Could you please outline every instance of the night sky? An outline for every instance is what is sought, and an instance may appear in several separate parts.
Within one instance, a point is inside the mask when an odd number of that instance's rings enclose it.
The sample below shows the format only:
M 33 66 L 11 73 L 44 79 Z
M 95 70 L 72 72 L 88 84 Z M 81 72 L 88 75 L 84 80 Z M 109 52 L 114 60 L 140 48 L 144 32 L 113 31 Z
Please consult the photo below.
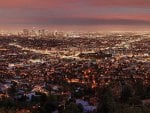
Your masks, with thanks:
M 102 29 L 109 30 L 149 30 L 150 28 L 150 0 L 0 0 L 0 30 L 3 29 L 8 30 L 12 29 L 16 29 L 29 28 L 34 26 L 46 28 L 54 30 L 54 29 L 65 30 L 104 30 Z

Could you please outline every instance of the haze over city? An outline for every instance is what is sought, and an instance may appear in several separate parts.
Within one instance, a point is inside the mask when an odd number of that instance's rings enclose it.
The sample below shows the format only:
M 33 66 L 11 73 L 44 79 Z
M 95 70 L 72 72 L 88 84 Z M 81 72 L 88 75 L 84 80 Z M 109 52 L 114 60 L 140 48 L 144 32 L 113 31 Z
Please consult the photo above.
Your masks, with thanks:
M 84 31 L 95 31 L 120 30 L 136 31 L 134 30 L 142 31 L 149 30 L 150 26 L 150 1 L 148 0 L 108 0 L 54 0 L 12 0 L 14 1 L 6 0 L 1 0 L 0 3 L 0 30 L 12 31 L 21 29 L 26 28 L 38 27 L 53 30 L 57 29 L 63 31 L 69 30 Z

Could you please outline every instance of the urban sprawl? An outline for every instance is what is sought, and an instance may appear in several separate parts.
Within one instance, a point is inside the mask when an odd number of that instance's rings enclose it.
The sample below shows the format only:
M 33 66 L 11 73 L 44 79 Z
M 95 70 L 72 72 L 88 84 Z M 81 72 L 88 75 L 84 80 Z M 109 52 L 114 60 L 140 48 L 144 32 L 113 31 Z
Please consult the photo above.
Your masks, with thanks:
M 1 33 L 0 36 L 0 112 L 4 110 L 6 113 L 80 113 L 150 113 L 150 37 L 150 33 L 146 32 L 145 33 L 139 32 L 134 33 L 132 32 L 112 32 L 106 33 L 100 32 L 57 32 L 59 31 L 50 32 L 43 29 L 38 31 L 25 29 L 17 34 L 7 34 Z

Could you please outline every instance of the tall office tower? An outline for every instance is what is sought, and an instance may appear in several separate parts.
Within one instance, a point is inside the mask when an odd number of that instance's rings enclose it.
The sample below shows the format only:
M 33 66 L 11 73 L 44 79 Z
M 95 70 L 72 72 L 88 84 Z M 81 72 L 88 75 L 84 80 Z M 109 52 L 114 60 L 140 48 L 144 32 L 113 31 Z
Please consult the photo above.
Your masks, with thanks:
M 29 37 L 29 30 L 27 29 L 23 29 L 23 36 L 27 37 L 28 35 Z

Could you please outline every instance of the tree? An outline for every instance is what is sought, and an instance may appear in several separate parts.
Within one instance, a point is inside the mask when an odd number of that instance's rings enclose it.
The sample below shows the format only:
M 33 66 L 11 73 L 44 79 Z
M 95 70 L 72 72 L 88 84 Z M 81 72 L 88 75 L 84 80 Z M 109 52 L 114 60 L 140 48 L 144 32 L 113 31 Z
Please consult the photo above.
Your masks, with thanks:
M 43 113 L 51 113 L 55 111 L 56 109 L 57 111 L 57 103 L 53 102 L 54 101 L 50 101 L 48 102 L 43 106 L 45 107 L 43 107 L 45 112 Z
M 125 85 L 122 85 L 121 97 L 121 101 L 124 103 L 126 103 L 128 100 L 132 95 L 132 93 L 130 87 L 128 85 L 124 84 Z
M 76 104 L 77 103 L 72 103 L 74 102 L 70 103 L 67 107 L 66 105 L 66 109 L 62 112 L 65 113 L 83 113 L 83 110 L 81 106 Z
M 98 93 L 99 103 L 97 107 L 97 113 L 112 113 L 113 110 L 114 112 L 114 98 L 112 94 L 112 92 L 110 88 L 111 87 L 106 86 L 108 87 L 106 87 L 99 89 L 98 88 Z
M 146 98 L 150 98 L 150 84 L 146 89 Z
M 137 80 L 135 84 L 135 96 L 139 96 L 141 100 L 142 99 L 145 98 L 145 94 L 143 82 L 142 80 Z

